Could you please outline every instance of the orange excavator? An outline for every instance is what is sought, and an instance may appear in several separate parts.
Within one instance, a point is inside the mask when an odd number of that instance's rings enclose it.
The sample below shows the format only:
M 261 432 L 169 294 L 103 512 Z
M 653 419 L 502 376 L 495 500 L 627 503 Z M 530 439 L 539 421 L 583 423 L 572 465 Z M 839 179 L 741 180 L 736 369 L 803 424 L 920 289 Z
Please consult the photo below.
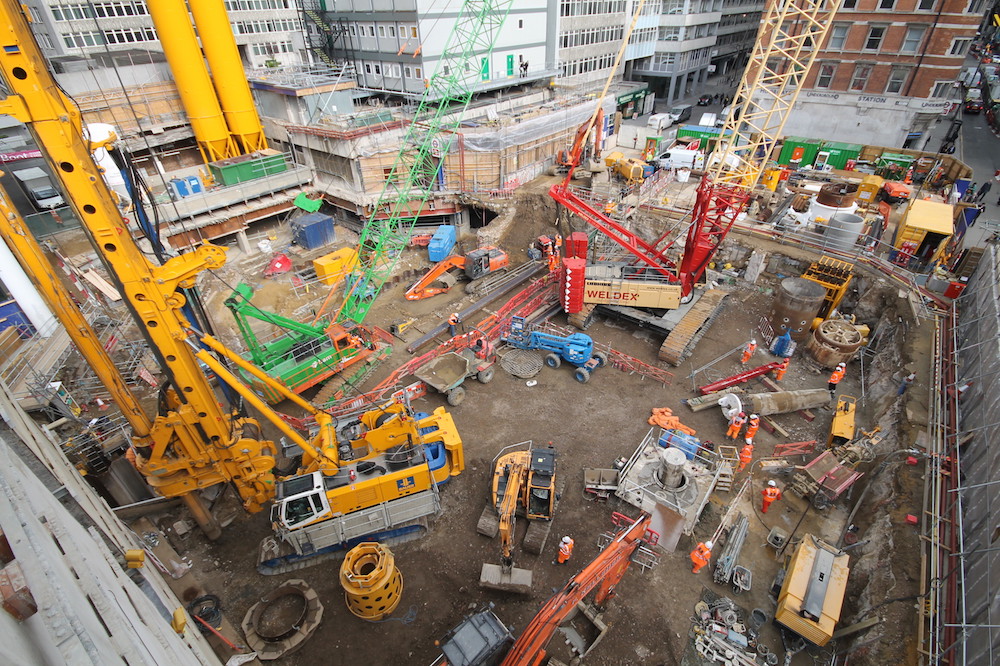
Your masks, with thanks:
M 488 246 L 471 251 L 465 255 L 452 255 L 439 262 L 403 294 L 407 300 L 419 300 L 439 294 L 448 292 L 458 279 L 449 271 L 456 268 L 461 269 L 469 280 L 476 280 L 496 271 L 506 269 L 510 262 L 507 253 L 496 247 Z M 441 286 L 432 286 L 435 282 L 439 282 Z
M 648 529 L 651 518 L 650 514 L 644 513 L 634 520 L 616 512 L 612 517 L 619 530 L 614 536 L 606 535 L 610 540 L 602 552 L 558 592 L 549 599 L 538 613 L 528 624 L 503 661 L 501 666 L 533 666 L 543 663 L 547 655 L 546 648 L 556 631 L 577 612 L 581 612 L 598 627 L 601 634 L 606 627 L 600 620 L 595 609 L 603 608 L 615 595 L 615 588 L 633 561 L 644 567 L 654 564 L 656 555 L 647 547 L 657 544 L 659 534 Z M 600 637 L 585 645 L 578 632 L 567 633 L 567 642 L 575 653 L 574 657 L 583 658 Z M 580 603 L 597 588 L 591 606 Z

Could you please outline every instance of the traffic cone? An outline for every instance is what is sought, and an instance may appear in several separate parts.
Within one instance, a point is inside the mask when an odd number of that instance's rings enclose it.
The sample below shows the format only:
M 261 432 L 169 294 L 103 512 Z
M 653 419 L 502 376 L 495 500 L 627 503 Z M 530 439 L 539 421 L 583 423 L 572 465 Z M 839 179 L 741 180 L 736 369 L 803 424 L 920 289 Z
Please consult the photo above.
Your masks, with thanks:
M 904 178 L 904 184 L 912 184 L 913 168 L 911 165 L 908 169 Z

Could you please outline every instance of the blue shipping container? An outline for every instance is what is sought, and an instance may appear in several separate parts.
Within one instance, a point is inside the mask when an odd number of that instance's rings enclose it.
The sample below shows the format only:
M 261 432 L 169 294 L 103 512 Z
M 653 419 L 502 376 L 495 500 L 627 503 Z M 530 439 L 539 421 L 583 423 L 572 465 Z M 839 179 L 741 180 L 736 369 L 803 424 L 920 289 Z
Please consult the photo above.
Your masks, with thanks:
M 293 242 L 309 250 L 319 248 L 332 243 L 335 238 L 335 229 L 332 216 L 316 212 L 301 216 L 292 222 Z
M 440 262 L 451 254 L 456 242 L 457 233 L 455 225 L 440 225 L 434 234 L 428 246 L 428 252 L 429 260 L 433 262 Z

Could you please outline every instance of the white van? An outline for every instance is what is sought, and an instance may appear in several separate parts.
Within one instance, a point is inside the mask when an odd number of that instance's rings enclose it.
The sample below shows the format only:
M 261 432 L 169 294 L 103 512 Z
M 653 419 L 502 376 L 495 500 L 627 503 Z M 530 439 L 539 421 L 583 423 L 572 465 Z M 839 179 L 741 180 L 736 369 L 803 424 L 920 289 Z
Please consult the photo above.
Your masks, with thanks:
M 698 151 L 678 149 L 674 148 L 662 152 L 652 161 L 658 169 L 684 168 L 696 170 L 702 170 L 704 167 L 705 158 L 704 154 Z
M 654 131 L 659 132 L 666 128 L 671 126 L 672 122 L 671 114 L 667 113 L 658 113 L 650 116 L 647 123 L 647 126 L 654 129 Z

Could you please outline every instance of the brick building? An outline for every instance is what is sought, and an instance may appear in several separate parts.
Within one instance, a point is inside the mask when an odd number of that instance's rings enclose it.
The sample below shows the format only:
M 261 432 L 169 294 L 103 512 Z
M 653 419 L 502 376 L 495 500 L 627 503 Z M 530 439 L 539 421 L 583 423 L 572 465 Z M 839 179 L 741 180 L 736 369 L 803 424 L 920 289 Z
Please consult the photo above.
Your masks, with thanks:
M 843 0 L 801 93 L 795 110 L 785 126 L 786 135 L 902 147 L 923 148 L 930 128 L 960 95 L 956 82 L 988 7 L 987 0 Z

